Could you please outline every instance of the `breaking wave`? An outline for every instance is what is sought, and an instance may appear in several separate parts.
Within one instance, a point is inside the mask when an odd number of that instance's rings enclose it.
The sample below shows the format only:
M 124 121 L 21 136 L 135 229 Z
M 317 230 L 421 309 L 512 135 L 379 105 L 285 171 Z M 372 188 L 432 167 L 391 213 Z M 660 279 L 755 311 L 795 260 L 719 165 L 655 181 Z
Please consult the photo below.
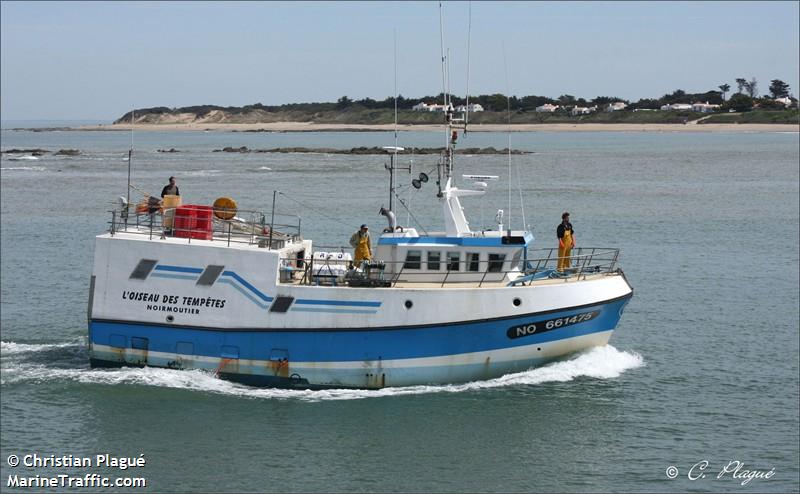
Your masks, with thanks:
M 183 172 L 181 175 L 184 176 L 191 176 L 202 177 L 219 174 L 223 172 L 222 170 L 211 169 L 207 170 L 195 170 Z
M 6 160 L 11 161 L 32 161 L 39 160 L 39 157 L 30 155 L 23 155 L 21 156 L 14 156 L 6 158 Z
M 28 167 L 24 166 L 19 166 L 21 167 L 4 167 L 0 168 L 0 170 L 7 171 L 45 171 L 47 167 L 39 166 Z M 10 161 L 14 161 L 16 160 L 12 160 Z
M 644 360 L 639 354 L 619 350 L 609 345 L 587 350 L 568 360 L 555 362 L 545 366 L 491 380 L 449 385 L 427 385 L 367 390 L 336 389 L 312 391 L 252 388 L 216 378 L 211 372 L 197 370 L 184 371 L 154 368 L 91 369 L 88 365 L 88 349 L 84 343 L 42 344 L 25 344 L 3 341 L 0 347 L 2 365 L 2 385 L 22 383 L 34 384 L 61 381 L 106 385 L 134 385 L 153 386 L 204 392 L 256 399 L 293 399 L 312 402 L 335 400 L 347 400 L 423 394 L 451 393 L 519 386 L 533 386 L 553 382 L 567 382 L 580 378 L 615 379 L 628 370 L 644 366 Z M 50 354 L 47 359 L 40 358 L 42 353 Z

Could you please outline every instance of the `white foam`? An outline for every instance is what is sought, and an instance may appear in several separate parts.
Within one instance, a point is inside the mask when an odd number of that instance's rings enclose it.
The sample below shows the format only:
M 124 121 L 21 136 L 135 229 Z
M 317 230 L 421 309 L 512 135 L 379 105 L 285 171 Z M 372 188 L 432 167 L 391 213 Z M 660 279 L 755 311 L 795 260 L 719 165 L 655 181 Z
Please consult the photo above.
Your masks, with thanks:
M 271 168 L 266 166 L 262 166 L 256 169 L 258 171 L 270 171 L 273 169 Z
M 208 170 L 199 170 L 183 172 L 181 175 L 184 176 L 196 176 L 201 177 L 213 175 L 217 174 L 222 173 L 222 170 L 217 170 L 212 169 Z
M 27 167 L 21 166 L 19 167 L 4 167 L 0 168 L 1 170 L 6 171 L 44 171 L 47 169 L 44 167 L 39 166 L 33 167 Z M 16 160 L 11 160 L 14 161 Z
M 0 341 L 0 353 L 3 357 L 20 354 L 37 352 L 41 351 L 50 350 L 56 348 L 63 348 L 75 345 L 79 343 L 77 342 L 50 344 L 28 344 Z
M 126 368 L 110 370 L 83 368 L 55 368 L 40 364 L 30 364 L 23 361 L 15 362 L 4 358 L 1 383 L 6 384 L 24 382 L 70 381 L 108 385 L 144 385 L 205 392 L 257 399 L 293 399 L 312 402 L 440 393 L 458 393 L 484 389 L 541 384 L 551 382 L 568 382 L 580 377 L 599 379 L 615 379 L 624 372 L 644 365 L 643 357 L 635 353 L 620 351 L 610 345 L 588 350 L 567 361 L 556 362 L 543 367 L 490 380 L 454 385 L 415 386 L 369 390 L 334 389 L 314 391 L 253 388 L 218 379 L 211 373 L 199 370 L 183 371 L 155 368 Z M 37 351 L 75 344 L 53 345 L 28 345 L 2 342 L 3 356 Z

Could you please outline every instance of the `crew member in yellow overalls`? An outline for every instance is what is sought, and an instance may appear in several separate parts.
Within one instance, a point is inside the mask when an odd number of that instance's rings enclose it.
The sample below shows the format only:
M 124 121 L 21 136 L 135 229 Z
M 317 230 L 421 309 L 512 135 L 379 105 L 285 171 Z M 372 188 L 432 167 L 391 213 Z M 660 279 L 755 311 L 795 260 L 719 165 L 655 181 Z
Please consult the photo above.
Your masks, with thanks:
M 558 255 L 558 262 L 557 271 L 562 272 L 569 268 L 571 263 L 570 261 L 571 251 L 575 245 L 574 230 L 569 220 L 570 218 L 568 211 L 562 214 L 562 223 L 559 224 L 557 228 L 557 237 L 559 242 Z
M 371 245 L 371 241 L 367 226 L 366 224 L 362 224 L 359 230 L 352 235 L 350 239 L 350 244 L 355 250 L 355 256 L 354 263 L 355 267 L 359 267 L 362 261 L 366 260 L 369 261 L 372 259 Z

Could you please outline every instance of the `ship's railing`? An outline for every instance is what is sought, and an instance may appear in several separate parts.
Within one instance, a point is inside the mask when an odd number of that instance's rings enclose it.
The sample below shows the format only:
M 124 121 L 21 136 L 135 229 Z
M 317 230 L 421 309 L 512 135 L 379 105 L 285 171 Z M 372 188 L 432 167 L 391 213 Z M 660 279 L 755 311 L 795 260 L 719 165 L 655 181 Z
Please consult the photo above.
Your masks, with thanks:
M 566 281 L 585 279 L 586 275 L 602 273 L 609 274 L 616 274 L 620 271 L 617 266 L 619 258 L 619 248 L 579 247 L 572 249 L 570 255 L 564 258 L 559 257 L 558 248 L 552 248 L 529 250 L 524 261 L 525 268 L 520 277 L 512 281 L 509 285 L 527 285 L 537 280 L 546 278 L 553 279 L 558 279 L 562 278 Z M 559 261 L 563 261 L 564 265 L 559 270 Z
M 175 208 L 160 208 L 156 206 L 144 211 L 123 207 L 110 210 L 111 218 L 108 224 L 108 231 L 112 236 L 121 232 L 146 236 L 150 239 L 162 239 L 168 237 L 184 239 L 189 243 L 193 240 L 203 239 L 239 244 L 257 245 L 266 248 L 281 248 L 288 241 L 296 242 L 301 240 L 301 220 L 297 215 L 240 209 L 232 211 L 209 207 L 205 211 L 203 218 L 190 221 L 190 217 L 186 216 L 183 209 Z
M 557 248 L 528 250 L 526 255 L 517 259 L 490 260 L 482 259 L 453 260 L 443 259 L 438 260 L 439 270 L 427 270 L 428 261 L 422 260 L 389 262 L 375 261 L 364 264 L 359 271 L 352 271 L 353 263 L 348 259 L 339 259 L 339 255 L 323 260 L 312 258 L 302 260 L 298 267 L 296 259 L 283 259 L 282 265 L 287 269 L 302 273 L 301 276 L 287 278 L 295 281 L 298 277 L 301 284 L 321 284 L 386 287 L 398 284 L 435 283 L 441 286 L 468 283 L 477 284 L 505 282 L 508 286 L 525 286 L 541 280 L 552 280 L 568 282 L 583 280 L 589 275 L 620 273 L 618 268 L 619 248 L 580 247 L 573 249 L 571 255 L 564 259 L 561 267 Z M 337 248 L 332 253 L 351 253 L 351 249 Z

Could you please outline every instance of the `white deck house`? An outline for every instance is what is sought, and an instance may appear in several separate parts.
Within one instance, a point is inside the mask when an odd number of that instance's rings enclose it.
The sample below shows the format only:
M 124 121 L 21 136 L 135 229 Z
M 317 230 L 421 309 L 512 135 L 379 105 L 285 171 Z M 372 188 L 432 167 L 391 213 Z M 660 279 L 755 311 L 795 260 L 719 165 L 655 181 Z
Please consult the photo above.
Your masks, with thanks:
M 548 103 L 535 108 L 535 111 L 541 113 L 552 113 L 556 111 L 559 107 L 558 105 L 553 105 Z

